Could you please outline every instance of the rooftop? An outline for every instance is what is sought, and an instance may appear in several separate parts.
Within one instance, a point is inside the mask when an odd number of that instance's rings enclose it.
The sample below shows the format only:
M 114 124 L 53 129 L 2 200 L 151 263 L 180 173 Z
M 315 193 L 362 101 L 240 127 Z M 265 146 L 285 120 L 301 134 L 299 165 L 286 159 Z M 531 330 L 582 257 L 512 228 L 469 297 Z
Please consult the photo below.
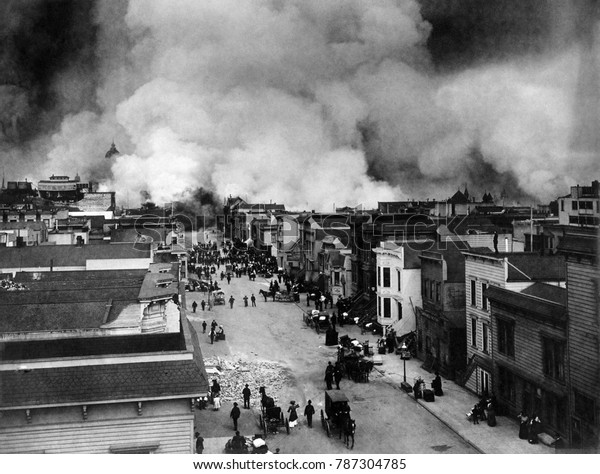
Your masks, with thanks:
M 85 245 L 81 246 L 71 245 L 53 245 L 18 247 L 0 247 L 0 265 L 5 268 L 58 267 L 85 267 L 88 260 L 129 259 L 150 258 L 151 254 L 150 244 L 139 243 L 134 246 L 129 243 L 116 243 L 108 245 Z
M 524 311 L 529 314 L 545 321 L 565 323 L 567 319 L 566 306 L 544 298 L 523 292 L 518 292 L 491 286 L 486 291 L 487 298 L 492 302 L 492 306 L 495 304 L 517 308 Z M 554 287 L 557 294 L 563 294 L 567 290 L 556 287 Z M 563 296 L 559 296 L 553 299 L 561 298 Z
M 80 360 L 56 359 L 65 361 L 52 367 L 47 360 L 42 364 L 32 361 L 22 364 L 23 360 L 14 361 L 25 367 L 20 370 L 12 368 L 4 357 L 4 369 L 1 373 L 3 382 L 0 386 L 0 409 L 14 409 L 24 407 L 35 407 L 92 403 L 106 403 L 130 400 L 140 401 L 159 398 L 186 398 L 196 397 L 208 390 L 207 378 L 199 348 L 193 344 L 194 330 L 187 321 L 182 325 L 183 337 L 179 334 L 170 337 L 179 341 L 178 346 L 157 346 L 153 349 L 160 357 L 147 357 L 152 352 L 142 352 L 146 357 L 124 357 L 110 361 L 92 357 Z M 139 346 L 145 340 L 157 343 L 164 339 L 168 340 L 169 334 L 152 337 L 152 335 L 121 337 L 121 348 L 131 354 L 131 347 L 145 351 L 149 348 Z M 100 348 L 102 344 L 91 344 L 87 341 L 81 348 L 86 353 L 88 347 Z M 48 341 L 29 342 L 42 348 Z M 172 347 L 171 358 L 165 352 L 165 347 Z M 9 349 L 8 354 L 12 356 L 19 355 Z M 36 352 L 30 347 L 28 352 Z

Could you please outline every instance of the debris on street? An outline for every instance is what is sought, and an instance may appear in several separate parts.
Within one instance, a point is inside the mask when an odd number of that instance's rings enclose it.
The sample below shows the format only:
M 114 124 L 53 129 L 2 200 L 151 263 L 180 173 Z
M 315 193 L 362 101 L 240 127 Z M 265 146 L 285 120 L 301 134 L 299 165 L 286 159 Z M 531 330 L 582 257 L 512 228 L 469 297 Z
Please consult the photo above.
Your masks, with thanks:
M 264 361 L 251 361 L 239 359 L 229 360 L 218 356 L 205 358 L 204 362 L 207 370 L 214 367 L 221 373 L 217 378 L 221 387 L 221 401 L 238 401 L 242 399 L 242 394 L 245 384 L 248 384 L 252 394 L 251 401 L 251 406 L 260 406 L 259 387 L 264 386 L 268 395 L 278 402 L 278 393 L 282 387 L 289 385 L 290 378 L 285 368 L 276 363 Z

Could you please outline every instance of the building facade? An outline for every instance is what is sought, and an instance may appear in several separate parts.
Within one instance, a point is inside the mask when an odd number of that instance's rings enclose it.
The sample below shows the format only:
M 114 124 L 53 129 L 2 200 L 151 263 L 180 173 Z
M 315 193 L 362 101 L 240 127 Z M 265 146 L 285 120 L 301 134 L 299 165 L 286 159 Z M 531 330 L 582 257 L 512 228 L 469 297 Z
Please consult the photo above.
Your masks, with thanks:
M 537 282 L 543 282 L 564 287 L 565 278 L 564 259 L 559 256 L 542 256 L 530 253 L 492 253 L 487 249 L 483 251 L 472 250 L 465 253 L 465 279 L 466 319 L 465 323 L 467 342 L 467 366 L 460 382 L 474 392 L 481 395 L 493 392 L 493 365 L 492 356 L 490 303 L 485 295 L 487 289 L 492 286 L 520 292 Z
M 493 391 L 496 396 L 502 412 L 508 416 L 515 416 L 521 412 L 540 417 L 544 431 L 553 436 L 557 434 L 568 440 L 568 393 L 567 384 L 569 377 L 566 360 L 567 350 L 566 329 L 567 325 L 566 302 L 566 289 L 540 283 L 536 283 L 528 288 L 519 292 L 492 286 L 485 293 L 490 303 L 494 384 Z

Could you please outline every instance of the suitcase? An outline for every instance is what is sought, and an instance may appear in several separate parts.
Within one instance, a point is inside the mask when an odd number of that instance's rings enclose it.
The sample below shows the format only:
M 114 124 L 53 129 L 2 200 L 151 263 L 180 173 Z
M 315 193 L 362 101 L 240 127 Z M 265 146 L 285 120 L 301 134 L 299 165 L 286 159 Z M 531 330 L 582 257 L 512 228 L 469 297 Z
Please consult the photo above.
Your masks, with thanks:
M 429 402 L 434 402 L 435 400 L 435 398 L 433 390 L 429 389 L 425 389 L 424 392 L 423 397 L 424 401 Z

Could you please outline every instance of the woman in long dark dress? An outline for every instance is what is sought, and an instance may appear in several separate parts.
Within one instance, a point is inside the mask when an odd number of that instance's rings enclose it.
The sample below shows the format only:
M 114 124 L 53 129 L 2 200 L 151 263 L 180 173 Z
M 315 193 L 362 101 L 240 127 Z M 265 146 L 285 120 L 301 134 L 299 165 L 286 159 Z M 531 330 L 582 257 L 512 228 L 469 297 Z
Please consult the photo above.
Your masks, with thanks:
M 487 422 L 488 426 L 492 427 L 496 426 L 497 422 L 496 421 L 496 412 L 495 405 L 494 403 L 490 401 L 487 406 Z
M 432 382 L 432 386 L 434 393 L 435 396 L 443 396 L 442 384 L 441 377 L 440 377 L 438 372 L 435 373 L 436 377 Z
M 290 413 L 289 418 L 289 424 L 291 428 L 297 424 L 298 416 L 297 411 L 298 405 L 296 405 L 295 401 L 291 401 L 288 409 L 288 413 Z
M 537 415 L 533 414 L 529 422 L 529 431 L 528 440 L 530 444 L 537 444 L 538 440 L 537 435 L 539 435 L 541 422 Z
M 529 423 L 529 417 L 525 414 L 521 411 L 517 417 L 520 421 L 519 436 L 520 439 L 528 439 Z

